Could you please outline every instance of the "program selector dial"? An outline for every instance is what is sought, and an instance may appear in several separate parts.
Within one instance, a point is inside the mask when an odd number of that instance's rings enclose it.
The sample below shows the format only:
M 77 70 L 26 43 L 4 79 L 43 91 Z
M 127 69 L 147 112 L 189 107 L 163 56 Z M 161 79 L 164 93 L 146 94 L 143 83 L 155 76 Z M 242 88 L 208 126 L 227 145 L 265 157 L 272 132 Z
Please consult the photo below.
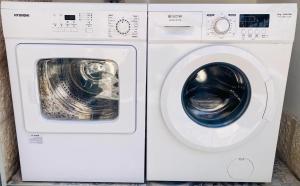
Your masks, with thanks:
M 217 19 L 214 25 L 214 31 L 218 34 L 226 34 L 230 29 L 230 22 L 227 18 L 223 17 L 222 17 L 218 19 Z
M 131 26 L 129 21 L 125 19 L 121 19 L 119 20 L 118 20 L 116 24 L 116 28 L 117 32 L 123 35 L 126 35 L 128 32 L 129 34 L 129 32 L 131 28 L 130 28 Z

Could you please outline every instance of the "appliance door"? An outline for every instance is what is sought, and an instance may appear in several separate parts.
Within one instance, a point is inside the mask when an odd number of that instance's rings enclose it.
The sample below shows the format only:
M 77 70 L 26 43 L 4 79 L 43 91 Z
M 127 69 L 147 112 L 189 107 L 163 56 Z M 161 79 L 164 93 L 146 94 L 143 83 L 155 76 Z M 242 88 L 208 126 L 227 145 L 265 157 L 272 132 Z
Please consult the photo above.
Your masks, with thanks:
M 56 44 L 21 44 L 16 47 L 17 53 L 17 62 L 22 100 L 24 122 L 26 130 L 30 132 L 65 133 L 134 133 L 136 125 L 136 51 L 134 47 L 130 46 L 96 45 L 78 45 Z
M 268 73 L 259 61 L 251 54 L 241 49 L 229 46 L 211 46 L 198 49 L 190 53 L 180 60 L 171 70 L 168 74 L 163 85 L 161 95 L 161 111 L 166 124 L 172 133 L 182 142 L 194 148 L 210 151 L 216 151 L 230 148 L 241 143 L 258 132 L 264 124 L 264 117 L 267 112 L 267 105 L 272 101 L 268 100 L 271 84 Z

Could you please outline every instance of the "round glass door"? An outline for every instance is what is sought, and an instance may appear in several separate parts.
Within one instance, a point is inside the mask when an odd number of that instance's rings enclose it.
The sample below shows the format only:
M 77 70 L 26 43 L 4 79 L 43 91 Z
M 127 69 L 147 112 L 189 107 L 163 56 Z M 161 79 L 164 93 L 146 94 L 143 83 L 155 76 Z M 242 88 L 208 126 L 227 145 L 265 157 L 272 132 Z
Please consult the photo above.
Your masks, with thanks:
M 185 82 L 182 92 L 182 105 L 187 115 L 195 122 L 200 125 L 212 128 L 222 127 L 229 125 L 238 119 L 245 111 L 249 105 L 251 94 L 251 89 L 249 81 L 245 74 L 238 68 L 230 64 L 217 62 L 215 63 L 211 63 L 203 66 L 194 71 Z

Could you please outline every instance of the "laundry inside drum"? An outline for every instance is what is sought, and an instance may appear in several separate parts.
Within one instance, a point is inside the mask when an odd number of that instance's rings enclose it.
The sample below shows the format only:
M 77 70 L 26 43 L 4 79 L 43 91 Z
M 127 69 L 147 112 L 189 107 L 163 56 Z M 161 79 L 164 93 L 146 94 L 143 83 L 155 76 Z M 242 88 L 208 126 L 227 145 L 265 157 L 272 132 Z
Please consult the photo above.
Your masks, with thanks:
M 49 119 L 74 120 L 108 120 L 117 118 L 119 110 L 119 83 L 118 66 L 115 61 L 106 59 L 92 59 L 70 58 L 53 58 L 51 59 L 42 59 L 37 63 L 38 75 L 41 109 L 43 116 Z

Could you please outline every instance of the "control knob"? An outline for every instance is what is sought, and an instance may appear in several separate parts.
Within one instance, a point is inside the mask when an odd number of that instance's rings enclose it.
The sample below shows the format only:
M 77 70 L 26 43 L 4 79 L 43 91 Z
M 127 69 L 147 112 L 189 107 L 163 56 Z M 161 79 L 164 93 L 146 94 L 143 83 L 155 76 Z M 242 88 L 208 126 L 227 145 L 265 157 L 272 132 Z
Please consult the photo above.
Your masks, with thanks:
M 230 29 L 230 22 L 227 18 L 223 17 L 220 18 L 215 22 L 214 27 L 214 31 L 218 34 L 226 34 Z
M 116 28 L 117 32 L 123 35 L 126 35 L 130 30 L 130 22 L 128 20 L 124 19 L 119 19 L 121 20 L 118 20 L 116 24 Z

